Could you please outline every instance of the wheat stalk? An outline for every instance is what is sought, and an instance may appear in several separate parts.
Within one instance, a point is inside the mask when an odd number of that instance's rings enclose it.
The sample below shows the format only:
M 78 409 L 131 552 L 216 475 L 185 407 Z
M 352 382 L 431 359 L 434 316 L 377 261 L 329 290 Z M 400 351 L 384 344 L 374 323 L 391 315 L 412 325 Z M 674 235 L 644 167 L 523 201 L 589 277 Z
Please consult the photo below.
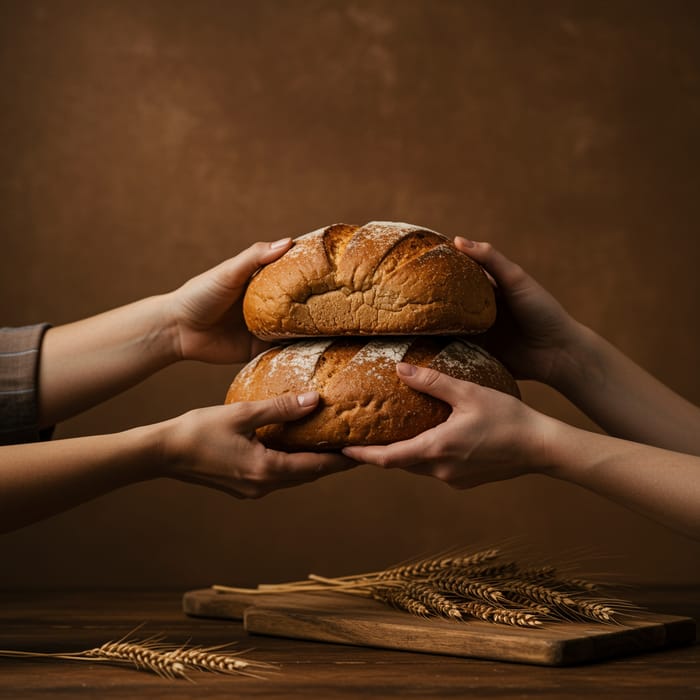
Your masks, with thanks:
M 542 603 L 548 606 L 559 607 L 563 609 L 573 606 L 575 601 L 568 595 L 554 588 L 538 584 L 531 583 L 527 581 L 518 578 L 504 582 L 503 589 L 505 593 L 512 592 L 525 596 L 534 602 Z
M 507 561 L 498 563 L 488 563 L 470 568 L 468 572 L 469 577 L 473 579 L 487 580 L 492 579 L 498 579 L 514 575 L 518 569 L 517 562 Z
M 509 592 L 507 598 L 504 598 L 502 605 L 513 605 L 513 606 L 527 611 L 531 611 L 543 618 L 549 618 L 554 619 L 556 616 L 551 607 L 531 600 L 526 596 L 513 592 Z
M 460 604 L 460 610 L 468 615 L 490 622 L 526 627 L 538 627 L 542 625 L 542 621 L 536 614 L 529 610 L 514 610 L 502 607 L 475 601 L 471 601 Z
M 175 646 L 161 643 L 161 636 L 156 636 L 143 640 L 130 642 L 126 637 L 116 641 L 109 641 L 97 647 L 78 652 L 60 653 L 48 653 L 13 650 L 0 650 L 0 657 L 48 658 L 77 661 L 102 662 L 132 666 L 139 670 L 152 672 L 170 680 L 181 679 L 191 680 L 188 672 L 197 670 L 225 674 L 237 674 L 263 678 L 259 671 L 269 672 L 278 668 L 272 663 L 238 658 L 247 651 L 221 653 L 228 644 L 211 647 L 197 647 Z
M 517 569 L 517 574 L 519 578 L 534 582 L 541 582 L 553 580 L 557 575 L 557 571 L 555 567 L 551 565 L 547 565 L 545 566 L 531 566 Z
M 183 647 L 165 652 L 165 656 L 177 663 L 181 663 L 188 667 L 223 674 L 238 674 L 261 678 L 257 671 L 266 671 L 277 670 L 276 666 L 267 662 L 239 658 L 248 651 L 247 650 L 235 652 L 225 651 L 229 644 L 210 647 Z
M 433 613 L 439 616 L 454 619 L 461 620 L 462 616 L 459 608 L 447 598 L 427 582 L 413 581 L 405 585 L 405 591 L 407 595 L 420 602 L 428 608 Z
M 138 670 L 150 670 L 163 677 L 172 679 L 179 678 L 187 678 L 187 666 L 175 658 L 169 658 L 161 652 L 144 643 L 130 642 L 107 642 L 99 647 L 82 652 L 86 658 L 112 661 L 119 663 L 133 664 Z
M 605 586 L 599 582 L 595 582 L 580 578 L 567 578 L 563 579 L 558 579 L 560 584 L 569 588 L 595 592 L 602 590 Z
M 595 621 L 610 622 L 615 621 L 616 611 L 609 605 L 603 602 L 588 600 L 575 600 L 573 607 L 582 617 L 589 618 Z
M 494 586 L 483 581 L 474 580 L 449 571 L 431 576 L 428 580 L 439 591 L 450 593 L 466 598 L 474 598 L 497 604 L 505 598 L 504 593 Z
M 441 557 L 437 558 L 433 557 L 425 559 L 412 563 L 388 568 L 378 573 L 377 579 L 393 578 L 413 578 L 426 576 L 447 569 L 457 569 L 466 570 L 498 557 L 499 553 L 497 549 L 489 549 L 467 555 Z
M 406 591 L 401 588 L 388 587 L 388 588 L 379 587 L 373 590 L 372 595 L 376 600 L 390 605 L 398 609 L 403 610 L 417 616 L 428 617 L 431 615 L 431 611 L 425 604 L 409 595 Z
M 310 574 L 306 580 L 286 583 L 261 585 L 254 589 L 233 588 L 219 585 L 213 587 L 216 591 L 254 594 L 329 591 L 370 597 L 401 610 L 424 617 L 440 616 L 457 621 L 470 617 L 497 623 L 537 628 L 545 621 L 565 621 L 584 620 L 610 624 L 616 622 L 618 617 L 638 609 L 627 601 L 594 596 L 603 588 L 601 584 L 577 577 L 560 577 L 557 568 L 551 565 L 522 565 L 516 561 L 503 558 L 499 549 L 491 548 L 474 552 L 456 552 L 414 560 L 378 571 L 334 578 Z

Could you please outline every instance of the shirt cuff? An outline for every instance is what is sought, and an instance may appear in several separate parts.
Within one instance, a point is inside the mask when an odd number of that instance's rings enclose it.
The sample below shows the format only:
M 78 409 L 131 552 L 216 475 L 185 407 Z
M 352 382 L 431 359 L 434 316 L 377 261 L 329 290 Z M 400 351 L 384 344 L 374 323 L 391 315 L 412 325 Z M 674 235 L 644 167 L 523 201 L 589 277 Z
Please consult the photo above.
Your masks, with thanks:
M 19 328 L 0 328 L 0 445 L 33 442 L 50 439 L 54 427 L 39 429 L 38 386 L 39 366 L 41 346 L 45 332 L 50 328 L 50 324 L 43 323 Z

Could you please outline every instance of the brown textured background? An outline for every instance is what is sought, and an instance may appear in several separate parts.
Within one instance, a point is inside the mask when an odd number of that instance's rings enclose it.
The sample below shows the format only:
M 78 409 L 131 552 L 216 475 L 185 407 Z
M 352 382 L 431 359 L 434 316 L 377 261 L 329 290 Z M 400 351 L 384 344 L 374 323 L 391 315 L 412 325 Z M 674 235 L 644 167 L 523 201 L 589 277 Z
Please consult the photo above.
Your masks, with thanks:
M 700 10 L 696 2 L 592 2 L 394 1 L 167 2 L 3 0 L 0 5 L 0 323 L 65 322 L 171 288 L 256 240 L 296 235 L 336 221 L 403 220 L 495 243 L 545 284 L 573 312 L 690 400 L 700 402 L 697 322 L 700 198 Z M 588 568 L 625 573 L 645 581 L 700 582 L 700 545 L 575 487 L 533 476 L 463 492 L 404 473 L 366 467 L 251 503 L 208 490 L 165 480 L 131 487 L 0 539 L 0 587 L 207 585 L 214 582 L 245 583 L 364 570 L 451 545 L 492 542 L 515 537 L 545 557 L 581 560 Z M 57 437 L 117 430 L 222 400 L 235 368 L 190 364 L 171 368 L 133 390 L 59 427 Z M 551 390 L 525 385 L 525 398 L 538 408 L 586 427 L 586 419 Z

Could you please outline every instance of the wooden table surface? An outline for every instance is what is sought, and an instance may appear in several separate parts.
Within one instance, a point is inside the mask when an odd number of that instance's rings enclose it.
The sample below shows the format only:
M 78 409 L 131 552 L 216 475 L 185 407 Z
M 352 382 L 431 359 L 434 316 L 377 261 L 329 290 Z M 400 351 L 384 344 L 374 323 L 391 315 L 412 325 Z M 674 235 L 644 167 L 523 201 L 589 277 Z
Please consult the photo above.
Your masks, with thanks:
M 51 660 L 0 659 L 0 698 L 183 698 L 194 697 L 221 698 L 395 698 L 402 697 L 425 698 L 580 698 L 596 696 L 603 698 L 700 698 L 700 644 L 578 667 L 552 668 L 280 639 L 246 635 L 239 623 L 186 617 L 181 611 L 181 592 L 77 592 L 61 593 L 0 593 L 0 648 L 39 651 L 79 651 L 119 638 L 143 622 L 142 633 L 163 633 L 170 642 L 209 645 L 238 641 L 242 649 L 253 647 L 251 658 L 279 663 L 281 670 L 268 680 L 196 673 L 195 682 L 165 680 L 149 673 L 94 663 Z M 639 591 L 632 597 L 657 612 L 700 618 L 700 595 L 694 589 Z

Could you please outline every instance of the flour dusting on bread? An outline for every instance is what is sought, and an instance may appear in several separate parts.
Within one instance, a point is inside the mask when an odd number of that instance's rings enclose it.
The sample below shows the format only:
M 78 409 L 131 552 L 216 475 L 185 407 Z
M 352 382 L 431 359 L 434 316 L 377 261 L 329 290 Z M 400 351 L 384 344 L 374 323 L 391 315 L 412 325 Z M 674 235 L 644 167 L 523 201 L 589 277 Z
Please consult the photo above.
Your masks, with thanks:
M 268 371 L 273 375 L 282 370 L 291 374 L 294 380 L 304 384 L 309 383 L 314 374 L 319 361 L 325 350 L 332 344 L 333 339 L 302 341 L 281 349 L 271 361 Z
M 390 341 L 376 340 L 368 341 L 366 345 L 357 353 L 353 359 L 353 363 L 362 364 L 368 363 L 373 364 L 382 361 L 388 361 L 392 363 L 401 362 L 413 341 L 413 339 L 405 341 Z
M 447 345 L 444 349 L 440 351 L 432 361 L 430 366 L 442 372 L 453 375 L 462 373 L 466 364 L 475 367 L 486 367 L 495 363 L 495 359 L 479 346 L 474 344 L 458 340 L 456 340 Z
M 395 364 L 403 360 L 414 339 L 412 338 L 404 341 L 373 340 L 366 343 L 353 358 L 352 362 L 353 368 L 362 373 L 378 379 L 388 376 L 393 376 Z
M 297 237 L 285 255 L 261 269 L 250 282 L 243 301 L 244 317 L 249 330 L 260 339 L 271 340 L 293 338 L 361 335 L 388 336 L 419 334 L 441 335 L 446 333 L 469 334 L 482 332 L 492 325 L 495 318 L 495 301 L 493 289 L 482 268 L 469 257 L 458 251 L 446 236 L 425 227 L 403 222 L 373 221 L 362 225 L 334 224 Z

